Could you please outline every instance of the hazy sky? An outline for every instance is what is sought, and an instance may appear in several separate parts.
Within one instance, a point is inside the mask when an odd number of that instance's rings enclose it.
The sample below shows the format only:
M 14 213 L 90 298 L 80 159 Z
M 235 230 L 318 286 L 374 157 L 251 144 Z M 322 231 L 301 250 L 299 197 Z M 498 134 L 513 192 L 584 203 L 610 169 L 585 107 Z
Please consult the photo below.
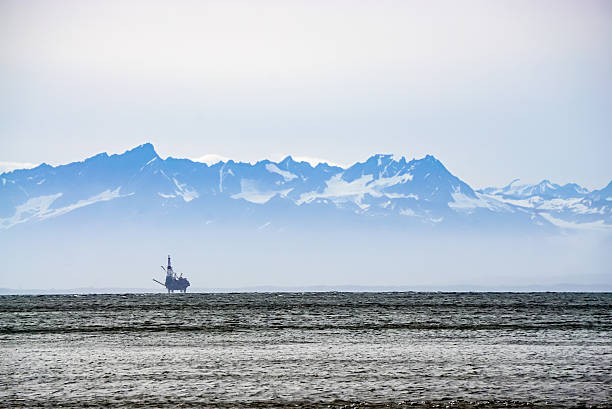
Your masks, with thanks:
M 591 188 L 600 188 L 612 180 L 612 2 L 606 1 L 342 1 L 142 1 L 0 1 L 0 162 L 61 163 L 80 159 L 102 151 L 120 152 L 146 141 L 154 143 L 160 155 L 197 158 L 211 153 L 243 160 L 280 157 L 286 154 L 327 159 L 344 164 L 364 159 L 373 153 L 398 153 L 412 158 L 434 153 L 455 174 L 475 187 L 505 184 L 517 176 L 531 183 L 547 177 L 558 183 L 574 181 Z

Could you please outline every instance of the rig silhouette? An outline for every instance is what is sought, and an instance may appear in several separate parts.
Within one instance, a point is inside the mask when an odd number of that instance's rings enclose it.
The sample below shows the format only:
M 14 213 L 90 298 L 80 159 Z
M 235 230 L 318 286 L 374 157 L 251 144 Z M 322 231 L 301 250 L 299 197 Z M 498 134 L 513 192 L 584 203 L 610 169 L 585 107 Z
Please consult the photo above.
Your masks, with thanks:
M 179 291 L 185 293 L 188 286 L 190 286 L 190 282 L 182 276 L 182 272 L 179 276 L 173 271 L 171 264 L 171 259 L 169 254 L 167 267 L 161 266 L 161 267 L 166 273 L 165 284 L 155 279 L 152 280 L 165 287 L 168 291 L 170 293 L 175 291 Z

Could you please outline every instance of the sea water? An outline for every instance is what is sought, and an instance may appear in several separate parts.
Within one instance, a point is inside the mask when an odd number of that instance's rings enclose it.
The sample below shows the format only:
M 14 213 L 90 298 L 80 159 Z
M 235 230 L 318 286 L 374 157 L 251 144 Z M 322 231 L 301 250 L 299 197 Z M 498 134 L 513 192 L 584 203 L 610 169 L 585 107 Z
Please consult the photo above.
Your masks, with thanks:
M 190 294 L 163 294 L 0 296 L 0 406 L 147 407 L 449 407 L 612 406 L 612 294 L 552 293 L 290 293 Z

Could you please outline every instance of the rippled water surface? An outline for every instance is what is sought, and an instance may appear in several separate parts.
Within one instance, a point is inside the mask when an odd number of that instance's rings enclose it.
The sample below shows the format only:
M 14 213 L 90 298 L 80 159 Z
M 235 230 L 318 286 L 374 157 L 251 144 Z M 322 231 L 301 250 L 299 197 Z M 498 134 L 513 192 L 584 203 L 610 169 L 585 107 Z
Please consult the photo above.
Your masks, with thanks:
M 0 296 L 0 406 L 207 407 L 353 407 L 438 407 L 612 406 L 612 294 L 376 293 L 212 294 Z

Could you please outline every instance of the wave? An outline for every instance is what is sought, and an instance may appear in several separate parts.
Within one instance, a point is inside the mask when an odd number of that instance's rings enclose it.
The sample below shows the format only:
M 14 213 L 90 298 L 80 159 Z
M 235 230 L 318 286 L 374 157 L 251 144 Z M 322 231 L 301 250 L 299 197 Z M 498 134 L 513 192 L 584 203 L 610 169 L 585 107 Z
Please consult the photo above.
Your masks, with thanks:
M 587 322 L 544 322 L 542 323 L 508 324 L 425 324 L 421 323 L 375 324 L 356 324 L 352 325 L 340 324 L 294 325 L 288 324 L 252 325 L 162 325 L 141 326 L 127 325 L 105 326 L 59 327 L 26 328 L 10 327 L 0 327 L 0 334 L 23 334 L 52 333 L 56 334 L 73 333 L 116 333 L 165 332 L 226 332 L 259 331 L 297 330 L 306 331 L 367 331 L 400 330 L 445 330 L 468 331 L 515 331 L 568 330 L 592 330 L 601 331 L 612 330 L 612 323 L 608 322 L 591 323 Z

